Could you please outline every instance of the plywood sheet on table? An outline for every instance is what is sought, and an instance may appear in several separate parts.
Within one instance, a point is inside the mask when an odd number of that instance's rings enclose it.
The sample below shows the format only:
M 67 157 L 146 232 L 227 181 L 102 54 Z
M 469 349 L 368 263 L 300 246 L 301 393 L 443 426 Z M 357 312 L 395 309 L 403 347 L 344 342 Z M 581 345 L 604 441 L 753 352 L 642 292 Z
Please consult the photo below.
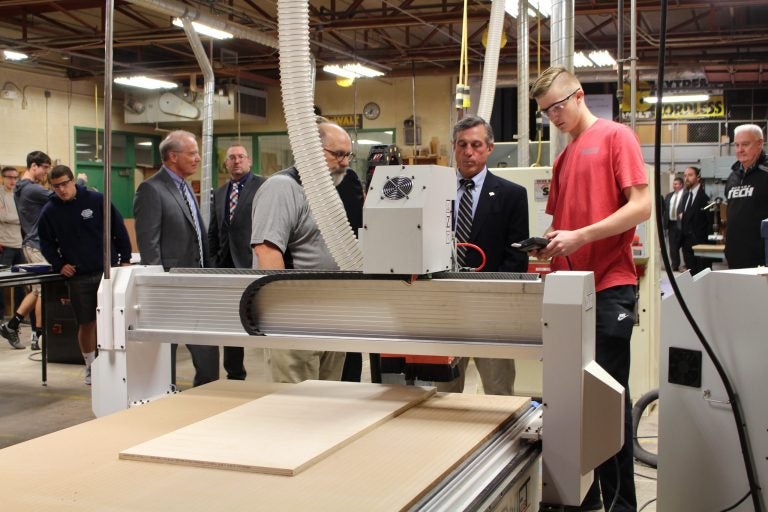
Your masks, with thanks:
M 305 381 L 288 389 L 279 391 L 120 452 L 120 459 L 136 460 L 227 469 L 293 476 L 390 418 L 394 417 L 433 394 L 435 388 L 429 388 L 326 381 Z
M 500 424 L 528 406 L 530 399 L 518 397 L 439 393 L 369 432 L 294 477 L 186 466 L 119 460 L 117 454 L 122 450 L 243 404 L 261 396 L 293 385 L 221 380 L 194 389 L 0 450 L 0 481 L 9 492 L 3 493 L 1 510 L 8 511 L 60 512 L 64 510 L 124 512 L 207 512 L 225 509 L 230 512 L 281 511 L 387 512 L 406 509 L 499 429 Z

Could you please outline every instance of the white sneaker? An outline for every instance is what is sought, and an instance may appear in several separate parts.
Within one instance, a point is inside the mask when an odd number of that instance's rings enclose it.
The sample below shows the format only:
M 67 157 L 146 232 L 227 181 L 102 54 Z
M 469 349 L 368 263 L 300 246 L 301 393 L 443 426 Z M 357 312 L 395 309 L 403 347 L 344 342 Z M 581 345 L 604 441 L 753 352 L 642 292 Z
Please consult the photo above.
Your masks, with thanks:
M 32 330 L 30 350 L 37 351 L 41 350 L 40 345 L 40 343 L 39 343 L 42 338 L 42 336 L 38 337 L 37 332 L 33 331 Z
M 84 381 L 86 385 L 91 385 L 91 368 L 92 367 L 88 366 L 85 371 L 85 377 Z

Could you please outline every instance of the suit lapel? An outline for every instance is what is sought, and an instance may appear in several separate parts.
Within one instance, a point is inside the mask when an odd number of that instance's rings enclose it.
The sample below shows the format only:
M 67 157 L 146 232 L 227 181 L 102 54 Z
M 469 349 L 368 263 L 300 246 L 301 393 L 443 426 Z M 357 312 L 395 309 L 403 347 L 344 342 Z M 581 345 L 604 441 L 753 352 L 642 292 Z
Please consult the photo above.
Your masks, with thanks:
M 478 197 L 478 203 L 472 223 L 472 229 L 470 237 L 470 241 L 475 241 L 486 221 L 491 214 L 492 210 L 492 206 L 498 192 L 498 187 L 497 178 L 489 172 L 487 172 L 482 189 Z
M 160 170 L 164 173 L 162 177 L 164 184 L 170 195 L 175 200 L 185 217 L 192 227 L 193 231 L 195 230 L 194 220 L 191 215 L 190 208 L 188 208 L 185 200 L 181 195 L 180 187 L 175 183 L 171 177 L 167 175 L 165 169 Z

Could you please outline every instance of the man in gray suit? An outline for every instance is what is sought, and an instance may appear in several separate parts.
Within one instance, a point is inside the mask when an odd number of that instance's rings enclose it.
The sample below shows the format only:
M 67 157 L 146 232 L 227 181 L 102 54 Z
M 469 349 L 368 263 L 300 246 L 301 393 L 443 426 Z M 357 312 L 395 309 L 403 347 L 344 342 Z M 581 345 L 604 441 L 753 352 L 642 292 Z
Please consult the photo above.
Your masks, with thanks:
M 147 265 L 162 265 L 165 270 L 176 267 L 198 268 L 208 266 L 208 248 L 202 219 L 193 194 L 186 180 L 195 173 L 201 160 L 196 139 L 192 133 L 180 130 L 171 132 L 159 145 L 163 166 L 156 174 L 139 185 L 134 200 L 134 209 L 136 237 L 141 257 L 141 263 Z M 196 372 L 193 385 L 197 386 L 219 379 L 219 348 L 212 346 L 188 345 Z M 172 348 L 172 378 L 175 384 L 175 366 L 176 344 Z
M 254 175 L 250 172 L 251 164 L 247 149 L 241 144 L 233 144 L 227 149 L 224 163 L 229 175 L 230 179 L 213 193 L 212 215 L 208 231 L 208 240 L 213 266 L 217 268 L 251 268 L 253 254 L 250 246 L 251 226 L 251 212 L 254 195 L 264 181 L 263 177 Z M 246 380 L 246 371 L 244 365 L 244 347 L 223 347 L 223 363 L 229 380 Z

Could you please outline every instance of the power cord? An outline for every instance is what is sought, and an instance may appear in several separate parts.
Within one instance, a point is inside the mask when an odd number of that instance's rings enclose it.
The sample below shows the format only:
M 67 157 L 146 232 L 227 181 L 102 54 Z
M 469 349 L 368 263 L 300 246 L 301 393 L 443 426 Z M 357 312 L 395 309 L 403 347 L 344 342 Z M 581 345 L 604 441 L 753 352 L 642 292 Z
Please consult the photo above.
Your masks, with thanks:
M 762 512 L 760 487 L 757 482 L 753 459 L 737 394 L 734 389 L 722 365 L 690 312 L 677 284 L 676 279 L 672 271 L 663 234 L 663 210 L 660 196 L 656 193 L 656 219 L 661 253 L 667 275 L 681 309 L 711 361 L 722 382 L 731 406 L 736 427 L 749 486 L 748 494 L 733 506 L 723 511 L 725 512 L 733 509 L 751 495 L 755 512 Z M 668 0 L 661 0 L 660 34 L 659 39 L 657 92 L 658 100 L 655 109 L 654 177 L 656 183 L 660 183 L 661 139 L 662 103 L 666 46 Z

